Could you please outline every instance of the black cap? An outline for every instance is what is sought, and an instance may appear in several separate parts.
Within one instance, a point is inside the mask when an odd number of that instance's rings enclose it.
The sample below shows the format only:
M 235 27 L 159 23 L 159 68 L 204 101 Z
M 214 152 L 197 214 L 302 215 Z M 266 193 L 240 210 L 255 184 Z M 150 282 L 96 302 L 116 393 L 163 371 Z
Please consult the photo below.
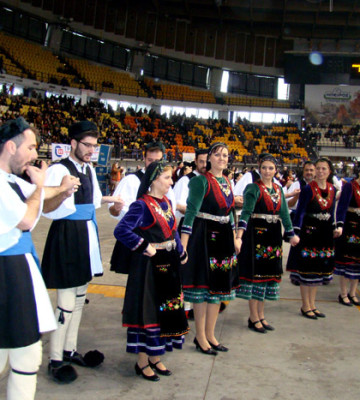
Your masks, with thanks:
M 30 128 L 30 126 L 26 120 L 22 117 L 19 117 L 13 120 L 10 120 L 3 124 L 0 128 L 0 144 L 2 144 L 13 138 L 18 135 L 24 132 L 25 130 Z
M 145 152 L 146 152 L 151 149 L 152 150 L 154 150 L 158 149 L 162 152 L 165 153 L 165 147 L 162 142 L 158 141 L 157 142 L 153 141 L 148 143 L 145 145 Z
M 97 127 L 93 122 L 86 120 L 82 121 L 80 121 L 75 123 L 69 127 L 68 131 L 68 135 L 70 139 L 74 139 L 76 140 L 86 132 L 98 132 L 98 128 Z
M 208 154 L 208 149 L 196 149 L 195 151 L 195 155 L 196 159 L 199 155 L 205 154 Z

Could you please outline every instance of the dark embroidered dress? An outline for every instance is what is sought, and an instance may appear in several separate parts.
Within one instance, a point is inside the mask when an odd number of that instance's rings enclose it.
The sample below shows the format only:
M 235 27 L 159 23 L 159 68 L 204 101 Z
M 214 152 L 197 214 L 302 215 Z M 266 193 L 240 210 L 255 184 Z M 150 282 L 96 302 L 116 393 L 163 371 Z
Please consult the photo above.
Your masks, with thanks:
M 332 275 L 334 267 L 334 241 L 333 237 L 334 221 L 334 211 L 336 190 L 332 184 L 328 183 L 326 189 L 322 190 L 314 180 L 309 185 L 305 186 L 301 191 L 294 221 L 294 228 L 295 232 L 299 232 L 300 242 L 297 246 L 291 248 L 287 264 L 287 270 L 291 271 L 290 278 L 295 285 L 313 286 L 324 285 L 328 284 L 332 279 Z
M 282 242 L 281 221 L 283 222 L 286 234 L 289 237 L 294 235 L 287 205 L 282 191 L 279 185 L 273 183 L 271 189 L 267 188 L 261 180 L 247 186 L 244 193 L 244 205 L 239 224 L 239 229 L 246 229 L 242 238 L 242 245 L 241 250 L 238 256 L 240 283 L 240 287 L 237 291 L 236 296 L 248 300 L 252 299 L 261 301 L 265 300 L 277 300 L 279 297 L 279 285 L 283 271 L 282 266 Z
M 149 355 L 159 355 L 172 350 L 172 346 L 181 348 L 183 341 L 182 335 L 186 334 L 189 330 L 183 304 L 183 297 L 180 280 L 180 255 L 183 250 L 176 228 L 175 219 L 170 203 L 166 197 L 159 199 L 145 195 L 130 205 L 129 210 L 116 227 L 114 233 L 115 237 L 133 251 L 130 256 L 124 254 L 124 260 L 120 260 L 120 255 L 115 259 L 120 263 L 129 263 L 129 272 L 123 310 L 123 326 L 128 327 L 128 334 L 127 351 L 132 353 L 145 352 Z M 165 245 L 166 249 L 157 248 L 157 252 L 152 258 L 142 254 L 149 243 Z
M 189 256 L 188 262 L 182 267 L 185 301 L 198 302 L 203 301 L 205 290 L 207 301 L 216 303 L 222 300 L 230 300 L 235 298 L 234 290 L 238 285 L 238 279 L 237 262 L 235 252 L 233 231 L 234 227 L 233 214 L 234 198 L 229 181 L 224 177 L 218 178 L 209 173 L 192 178 L 189 183 L 189 195 L 187 203 L 187 208 L 182 228 L 182 232 L 190 235 L 187 251 Z
M 343 186 L 336 213 L 336 227 L 343 227 L 343 234 L 335 240 L 335 260 L 336 266 L 334 272 L 337 275 L 343 276 L 348 279 L 360 279 L 360 186 L 356 180 L 351 181 Z

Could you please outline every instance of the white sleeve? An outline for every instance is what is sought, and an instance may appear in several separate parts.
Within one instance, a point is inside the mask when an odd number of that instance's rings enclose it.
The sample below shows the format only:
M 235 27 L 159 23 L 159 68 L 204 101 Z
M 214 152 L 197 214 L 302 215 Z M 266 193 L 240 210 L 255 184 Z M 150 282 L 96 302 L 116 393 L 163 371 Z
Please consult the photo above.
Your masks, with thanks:
M 333 183 L 335 187 L 338 191 L 341 191 L 342 187 L 342 181 L 340 180 L 334 175 L 333 178 Z
M 36 189 L 36 185 L 30 183 L 20 178 L 16 177 L 15 179 L 16 183 L 20 186 L 22 192 L 26 198 L 28 198 L 33 194 Z M 44 204 L 45 192 L 43 188 L 41 192 L 40 204 L 38 214 L 36 220 L 35 220 L 33 225 L 30 230 L 31 231 L 35 228 L 42 214 L 43 204 Z
M 0 235 L 3 235 L 9 232 L 17 226 L 21 222 L 24 217 L 27 210 L 27 206 L 19 197 L 16 193 L 11 187 L 5 179 L 0 175 L 1 190 L 0 203 Z
M 176 201 L 174 192 L 173 188 L 170 187 L 170 188 L 167 194 L 166 195 L 166 196 L 170 201 L 172 205 L 172 208 L 175 215 L 176 209 Z
M 189 192 L 188 183 L 189 185 L 189 179 L 186 177 L 182 177 L 175 185 L 173 189 L 174 195 L 176 200 L 176 204 L 186 206 Z
M 74 213 L 76 209 L 74 202 L 74 194 L 64 200 L 57 209 L 48 213 L 42 213 L 47 218 L 55 220 L 64 218 Z M 59 186 L 62 180 L 65 175 L 70 175 L 69 171 L 64 165 L 60 164 L 56 164 L 48 168 L 46 174 L 45 186 Z
M 91 166 L 90 165 L 90 170 L 92 175 L 93 193 L 93 203 L 96 209 L 101 207 L 102 194 L 97 177 L 95 169 Z
M 298 181 L 296 181 L 291 184 L 292 185 L 288 188 L 287 192 L 290 193 L 298 189 L 300 189 L 300 182 Z M 290 208 L 293 210 L 295 210 L 297 206 L 298 200 L 293 207 Z M 287 203 L 292 199 L 291 197 L 287 199 L 286 198 Z
M 252 176 L 251 172 L 247 172 L 237 183 L 234 188 L 234 195 L 237 196 L 243 196 L 243 193 L 246 187 L 249 183 L 252 183 Z
M 124 206 L 120 212 L 119 216 L 114 217 L 120 221 L 128 210 L 131 203 L 137 200 L 136 199 L 137 193 L 140 185 L 140 181 L 136 175 L 131 174 L 124 177 L 120 182 L 113 194 L 113 196 L 121 196 L 125 203 Z M 109 203 L 107 207 L 111 207 L 114 203 Z

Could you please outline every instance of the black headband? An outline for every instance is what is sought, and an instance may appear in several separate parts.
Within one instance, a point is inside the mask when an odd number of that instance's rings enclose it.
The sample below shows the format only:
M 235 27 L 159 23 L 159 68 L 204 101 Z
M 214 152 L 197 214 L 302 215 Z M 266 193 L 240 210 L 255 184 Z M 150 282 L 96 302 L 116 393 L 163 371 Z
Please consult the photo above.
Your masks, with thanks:
M 154 161 L 147 167 L 144 175 L 141 180 L 140 186 L 137 193 L 137 198 L 141 197 L 148 192 L 148 190 L 154 181 L 163 171 L 165 166 L 165 162 L 161 161 Z

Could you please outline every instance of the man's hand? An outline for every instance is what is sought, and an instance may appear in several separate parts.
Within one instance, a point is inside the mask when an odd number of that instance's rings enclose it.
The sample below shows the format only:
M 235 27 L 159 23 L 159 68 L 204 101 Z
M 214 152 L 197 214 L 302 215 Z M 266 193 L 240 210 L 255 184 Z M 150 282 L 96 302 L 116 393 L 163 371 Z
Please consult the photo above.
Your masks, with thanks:
M 44 185 L 45 180 L 46 176 L 46 171 L 48 167 L 46 163 L 43 161 L 41 161 L 41 166 L 40 168 L 33 166 L 28 165 L 25 170 L 31 181 L 31 183 L 35 184 L 37 186 L 42 188 Z
M 235 206 L 241 208 L 243 207 L 243 196 L 235 196 Z
M 70 197 L 73 193 L 77 192 L 78 189 L 81 184 L 79 178 L 69 175 L 65 175 L 62 180 L 60 186 L 65 198 Z

